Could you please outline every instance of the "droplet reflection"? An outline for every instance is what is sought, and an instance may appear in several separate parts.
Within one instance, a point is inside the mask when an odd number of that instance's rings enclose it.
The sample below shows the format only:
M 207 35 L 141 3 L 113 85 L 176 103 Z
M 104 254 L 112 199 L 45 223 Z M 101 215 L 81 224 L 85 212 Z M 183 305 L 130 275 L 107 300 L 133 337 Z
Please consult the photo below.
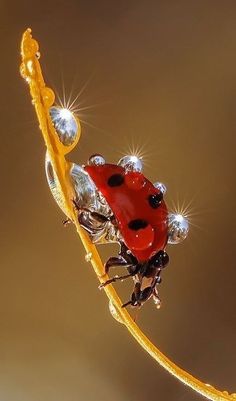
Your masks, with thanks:
M 58 135 L 59 139 L 63 145 L 68 146 L 70 146 L 76 141 L 77 137 L 78 129 L 78 124 L 76 119 L 73 114 L 69 109 L 58 107 L 52 106 L 49 111 L 52 122 Z

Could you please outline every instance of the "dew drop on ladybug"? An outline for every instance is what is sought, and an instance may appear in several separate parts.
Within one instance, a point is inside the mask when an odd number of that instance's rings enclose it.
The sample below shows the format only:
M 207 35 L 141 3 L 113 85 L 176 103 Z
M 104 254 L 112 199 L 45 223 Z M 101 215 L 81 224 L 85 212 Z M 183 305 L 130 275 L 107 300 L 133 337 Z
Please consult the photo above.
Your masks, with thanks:
M 125 156 L 119 160 L 118 165 L 122 167 L 124 167 L 125 171 L 140 172 L 142 171 L 142 167 L 143 168 L 141 159 L 140 159 L 136 156 L 128 155 L 130 156 Z

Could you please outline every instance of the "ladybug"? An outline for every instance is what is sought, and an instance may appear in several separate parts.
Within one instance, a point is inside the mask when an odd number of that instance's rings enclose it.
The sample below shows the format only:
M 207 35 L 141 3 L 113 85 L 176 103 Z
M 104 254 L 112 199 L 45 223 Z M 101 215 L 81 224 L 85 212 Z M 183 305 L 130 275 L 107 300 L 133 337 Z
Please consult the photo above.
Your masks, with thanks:
M 177 243 L 186 237 L 188 229 L 187 219 L 179 215 L 179 220 L 184 219 L 176 225 L 176 216 L 168 213 L 167 207 L 164 201 L 165 186 L 160 183 L 152 184 L 142 173 L 142 161 L 135 156 L 125 156 L 117 164 L 107 164 L 101 155 L 94 155 L 89 158 L 88 164 L 82 167 L 73 164 L 71 170 L 71 177 L 76 196 L 74 202 L 78 215 L 79 222 L 88 233 L 93 243 L 119 242 L 120 246 L 119 255 L 110 257 L 105 264 L 105 273 L 109 272 L 110 268 L 118 266 L 127 268 L 127 274 L 114 277 L 104 282 L 100 287 L 102 288 L 111 283 L 131 277 L 134 279 L 134 288 L 130 300 L 122 306 L 130 305 L 134 307 L 139 307 L 152 297 L 158 308 L 160 304 L 157 287 L 161 282 L 161 272 L 168 264 L 169 258 L 165 249 L 168 242 Z M 182 229 L 185 222 L 186 227 Z
M 71 164 L 70 173 L 71 182 L 75 195 L 73 201 L 80 225 L 85 229 L 93 243 L 102 244 L 115 242 L 120 244 L 119 256 L 111 256 L 104 265 L 105 273 L 109 273 L 110 268 L 119 266 L 127 269 L 127 274 L 112 277 L 99 287 L 102 288 L 117 281 L 132 277 L 134 281 L 134 288 L 130 298 L 123 306 L 141 307 L 148 299 L 152 298 L 157 307 L 160 308 L 160 300 L 158 294 L 158 287 L 161 282 L 161 273 L 170 260 L 165 249 L 168 243 L 175 244 L 186 238 L 189 227 L 187 219 L 183 215 L 169 213 L 164 200 L 164 195 L 166 191 L 165 185 L 159 182 L 153 184 L 142 174 L 142 161 L 135 156 L 125 156 L 117 164 L 108 164 L 101 155 L 95 154 L 90 157 L 87 165 L 80 166 L 74 163 Z M 46 172 L 49 185 L 54 196 L 60 207 L 62 207 L 56 190 L 57 182 L 50 161 L 46 156 Z

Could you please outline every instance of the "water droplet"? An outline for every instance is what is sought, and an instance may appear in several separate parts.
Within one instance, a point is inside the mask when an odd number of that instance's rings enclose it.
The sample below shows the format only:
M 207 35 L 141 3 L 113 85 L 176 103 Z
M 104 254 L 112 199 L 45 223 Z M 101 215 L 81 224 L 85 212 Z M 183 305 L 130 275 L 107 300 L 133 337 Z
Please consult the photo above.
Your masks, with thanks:
M 63 145 L 68 146 L 72 145 L 75 142 L 77 138 L 78 130 L 78 124 L 76 119 L 71 111 L 65 108 L 62 108 L 54 106 L 50 108 L 50 116 L 52 120 L 52 122 L 58 135 L 60 141 Z
M 119 160 L 118 165 L 119 165 L 125 168 L 125 170 L 135 172 L 141 172 L 142 170 L 142 161 L 138 157 L 130 155 L 126 156 L 125 156 Z
M 80 165 L 73 164 L 70 170 L 71 182 L 75 193 L 75 197 L 78 207 L 83 207 L 87 208 L 91 210 L 97 210 L 97 204 L 98 200 L 96 187 L 88 174 Z M 61 191 L 60 185 L 58 179 L 54 170 L 50 159 L 48 153 L 46 153 L 45 168 L 47 180 L 49 186 L 53 196 L 56 202 L 66 215 L 68 214 L 67 209 L 64 203 L 64 197 Z
M 40 59 L 41 55 L 39 51 L 35 53 L 36 58 L 39 59 Z
M 160 191 L 163 195 L 165 194 L 167 190 L 166 186 L 162 183 L 161 182 L 157 182 L 153 184 L 155 188 L 159 189 Z
M 93 155 L 89 158 L 88 163 L 89 165 L 93 165 L 100 166 L 105 164 L 105 159 L 99 154 L 95 154 Z
M 158 295 L 157 291 L 156 289 L 156 294 L 154 294 L 152 295 L 153 301 L 156 306 L 157 309 L 160 309 L 161 305 L 161 301 Z
M 177 214 L 169 213 L 168 218 L 168 243 L 173 244 L 177 244 L 183 241 L 187 236 L 189 229 L 189 225 L 188 221 L 183 215 L 179 214 Z
M 72 166 L 70 172 L 73 187 L 75 192 L 76 198 L 76 200 L 79 206 L 82 207 L 90 208 L 91 210 L 95 209 L 96 211 L 97 199 L 97 192 L 95 184 L 94 184 L 89 175 L 82 167 L 76 164 L 72 164 Z
M 50 159 L 48 153 L 46 153 L 45 166 L 46 175 L 48 184 L 52 194 L 54 198 L 58 205 L 63 211 L 66 215 L 66 209 L 64 203 L 64 198 L 60 188 L 59 182 L 57 177 L 53 169 L 53 167 Z
M 113 303 L 109 300 L 109 309 L 111 314 L 114 319 L 120 323 L 124 324 L 123 323 L 123 320 Z
M 46 107 L 49 107 L 54 103 L 55 99 L 55 95 L 52 89 L 47 87 L 45 87 L 41 89 L 43 100 Z
M 90 262 L 92 258 L 92 254 L 93 253 L 89 252 L 85 255 L 85 260 L 86 262 Z

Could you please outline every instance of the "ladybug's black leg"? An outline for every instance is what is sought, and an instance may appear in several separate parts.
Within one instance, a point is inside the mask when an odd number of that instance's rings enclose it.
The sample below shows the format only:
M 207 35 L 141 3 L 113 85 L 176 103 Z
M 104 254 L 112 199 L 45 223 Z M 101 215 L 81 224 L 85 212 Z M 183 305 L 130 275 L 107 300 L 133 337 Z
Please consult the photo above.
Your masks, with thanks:
M 151 296 L 153 292 L 153 288 L 154 289 L 151 285 L 150 287 L 146 287 L 145 289 L 140 292 L 140 295 L 138 301 L 143 303 L 144 302 L 148 300 Z
M 138 261 L 134 255 L 133 256 L 131 252 L 122 241 L 121 243 L 120 241 L 120 248 L 119 255 L 120 255 L 128 262 L 126 263 L 132 264 L 134 265 L 138 263 Z
M 71 222 L 72 224 L 72 220 L 69 218 L 68 218 L 64 220 L 63 219 L 62 223 L 64 227 L 67 227 Z
M 131 300 L 127 302 L 122 305 L 122 308 L 124 308 L 128 306 L 129 305 L 133 305 L 132 301 Z
M 146 301 L 154 294 L 154 296 L 157 292 L 156 287 L 157 284 L 158 286 L 161 282 L 160 271 L 158 271 L 157 274 L 152 283 L 151 286 L 147 287 L 139 293 L 138 302 L 144 303 Z
M 153 281 L 151 285 L 141 290 L 141 282 L 137 282 L 135 285 L 134 290 L 131 297 L 131 300 L 121 306 L 123 307 L 127 307 L 125 306 L 131 305 L 137 307 L 139 307 L 151 297 L 152 295 L 160 302 L 156 288 L 156 284 L 160 284 L 161 280 L 159 273 L 157 275 L 153 280 Z
M 141 304 L 138 300 L 140 296 L 140 290 L 141 286 L 140 282 L 136 282 L 131 298 L 131 300 L 123 304 L 122 307 L 123 308 L 129 305 L 136 307 L 140 307 L 141 305 Z
M 126 275 L 120 276 L 116 276 L 108 280 L 99 286 L 100 289 L 103 288 L 109 284 L 110 284 L 117 281 L 123 281 L 123 280 L 133 276 L 137 273 L 135 272 L 131 272 L 133 273 L 130 273 Z
M 117 257 L 110 257 L 105 264 L 105 273 L 108 274 L 110 267 L 121 266 L 127 267 L 128 265 L 127 261 L 121 256 Z
M 83 207 L 79 207 L 76 201 L 77 200 L 73 200 L 73 203 L 77 211 L 81 213 L 82 211 L 89 213 L 91 217 L 99 223 L 104 223 L 110 220 L 111 219 L 99 213 L 92 211 L 90 211 L 90 209 Z
M 91 216 L 91 217 L 95 220 L 100 223 L 104 223 L 110 220 L 109 219 L 109 218 L 99 213 L 95 212 L 90 212 L 88 209 L 84 209 L 82 210 L 89 211 Z
M 81 209 L 77 202 L 75 198 L 71 200 L 73 201 L 72 202 L 74 206 L 77 211 L 80 211 Z

